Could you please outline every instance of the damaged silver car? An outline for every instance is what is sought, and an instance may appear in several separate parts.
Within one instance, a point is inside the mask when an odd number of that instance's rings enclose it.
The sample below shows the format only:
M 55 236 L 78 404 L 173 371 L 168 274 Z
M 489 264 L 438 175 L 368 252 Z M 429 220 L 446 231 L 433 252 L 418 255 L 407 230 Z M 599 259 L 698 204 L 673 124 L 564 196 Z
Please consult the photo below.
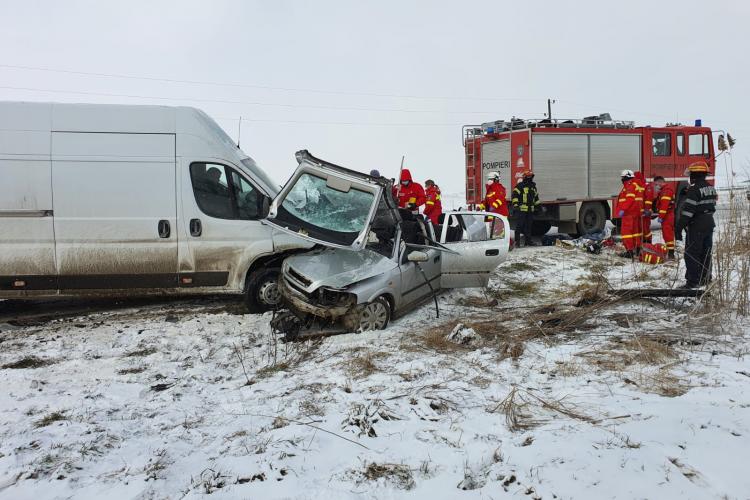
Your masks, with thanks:
M 397 207 L 391 195 L 391 183 L 383 178 L 377 178 L 317 159 L 305 151 L 297 152 L 298 168 L 271 205 L 267 222 L 282 230 L 318 244 L 314 249 L 285 259 L 279 283 L 281 295 L 290 312 L 274 319 L 274 326 L 293 337 L 305 329 L 352 331 L 379 330 L 385 328 L 390 320 L 431 299 L 442 289 L 486 286 L 492 272 L 505 258 L 509 249 L 508 219 L 497 214 L 467 211 L 446 212 L 436 226 Z

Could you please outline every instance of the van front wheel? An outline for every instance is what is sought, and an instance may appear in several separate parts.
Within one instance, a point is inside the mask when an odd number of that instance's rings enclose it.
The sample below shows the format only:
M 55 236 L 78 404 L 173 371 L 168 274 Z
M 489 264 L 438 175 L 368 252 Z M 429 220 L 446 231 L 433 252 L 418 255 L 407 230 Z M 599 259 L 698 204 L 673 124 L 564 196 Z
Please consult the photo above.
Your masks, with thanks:
M 248 277 L 245 296 L 245 303 L 247 308 L 250 313 L 261 313 L 270 310 L 277 309 L 281 303 L 281 296 L 278 284 L 280 273 L 279 268 L 270 268 L 266 269 L 262 269 L 252 272 Z

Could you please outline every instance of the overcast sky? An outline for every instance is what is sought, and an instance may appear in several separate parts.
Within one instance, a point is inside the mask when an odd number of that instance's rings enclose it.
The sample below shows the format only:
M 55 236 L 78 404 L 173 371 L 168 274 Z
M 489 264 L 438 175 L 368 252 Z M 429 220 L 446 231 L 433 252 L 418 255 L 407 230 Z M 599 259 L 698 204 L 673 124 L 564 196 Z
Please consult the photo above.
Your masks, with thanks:
M 512 117 L 541 117 L 546 110 L 546 98 L 556 98 L 552 116 L 577 118 L 603 112 L 642 124 L 661 125 L 670 120 L 691 124 L 696 117 L 715 129 L 727 129 L 738 141 L 733 157 L 739 176 L 750 175 L 750 122 L 747 89 L 750 78 L 750 2 L 742 1 L 486 1 L 264 1 L 66 1 L 0 0 L 0 100 L 17 100 L 192 105 L 206 110 L 235 138 L 239 116 L 243 118 L 241 147 L 281 183 L 295 169 L 294 151 L 305 148 L 327 160 L 361 170 L 377 168 L 386 176 L 396 176 L 402 154 L 418 181 L 433 177 L 446 193 L 463 192 L 464 181 L 461 125 Z M 130 76 L 138 78 L 86 75 L 75 72 Z

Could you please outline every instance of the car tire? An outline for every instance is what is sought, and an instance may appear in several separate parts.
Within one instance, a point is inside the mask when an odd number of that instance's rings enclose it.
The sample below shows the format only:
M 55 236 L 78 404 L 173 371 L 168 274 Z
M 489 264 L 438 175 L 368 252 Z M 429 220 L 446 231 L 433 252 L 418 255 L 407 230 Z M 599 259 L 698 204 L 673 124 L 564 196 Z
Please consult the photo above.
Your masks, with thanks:
M 577 224 L 578 235 L 582 236 L 588 234 L 599 232 L 604 230 L 606 223 L 606 211 L 604 205 L 598 202 L 590 202 L 588 203 L 583 203 L 580 209 L 579 216 L 579 221 Z
M 262 269 L 252 272 L 248 277 L 245 296 L 245 304 L 249 313 L 260 313 L 279 308 L 281 304 L 281 296 L 278 282 L 280 274 L 279 268 L 270 268 L 266 269 Z
M 381 296 L 370 302 L 362 306 L 359 312 L 357 332 L 373 331 L 385 329 L 389 324 L 391 316 L 391 307 L 389 302 L 385 297 Z

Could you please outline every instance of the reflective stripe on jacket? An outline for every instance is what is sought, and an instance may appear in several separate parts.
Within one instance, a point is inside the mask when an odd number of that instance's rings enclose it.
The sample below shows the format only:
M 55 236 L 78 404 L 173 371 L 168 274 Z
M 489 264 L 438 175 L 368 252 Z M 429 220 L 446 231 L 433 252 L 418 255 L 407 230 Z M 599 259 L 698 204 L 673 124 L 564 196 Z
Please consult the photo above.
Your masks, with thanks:
M 512 202 L 513 206 L 523 212 L 532 212 L 541 204 L 539 200 L 536 184 L 532 181 L 524 180 L 517 184 L 513 191 Z

